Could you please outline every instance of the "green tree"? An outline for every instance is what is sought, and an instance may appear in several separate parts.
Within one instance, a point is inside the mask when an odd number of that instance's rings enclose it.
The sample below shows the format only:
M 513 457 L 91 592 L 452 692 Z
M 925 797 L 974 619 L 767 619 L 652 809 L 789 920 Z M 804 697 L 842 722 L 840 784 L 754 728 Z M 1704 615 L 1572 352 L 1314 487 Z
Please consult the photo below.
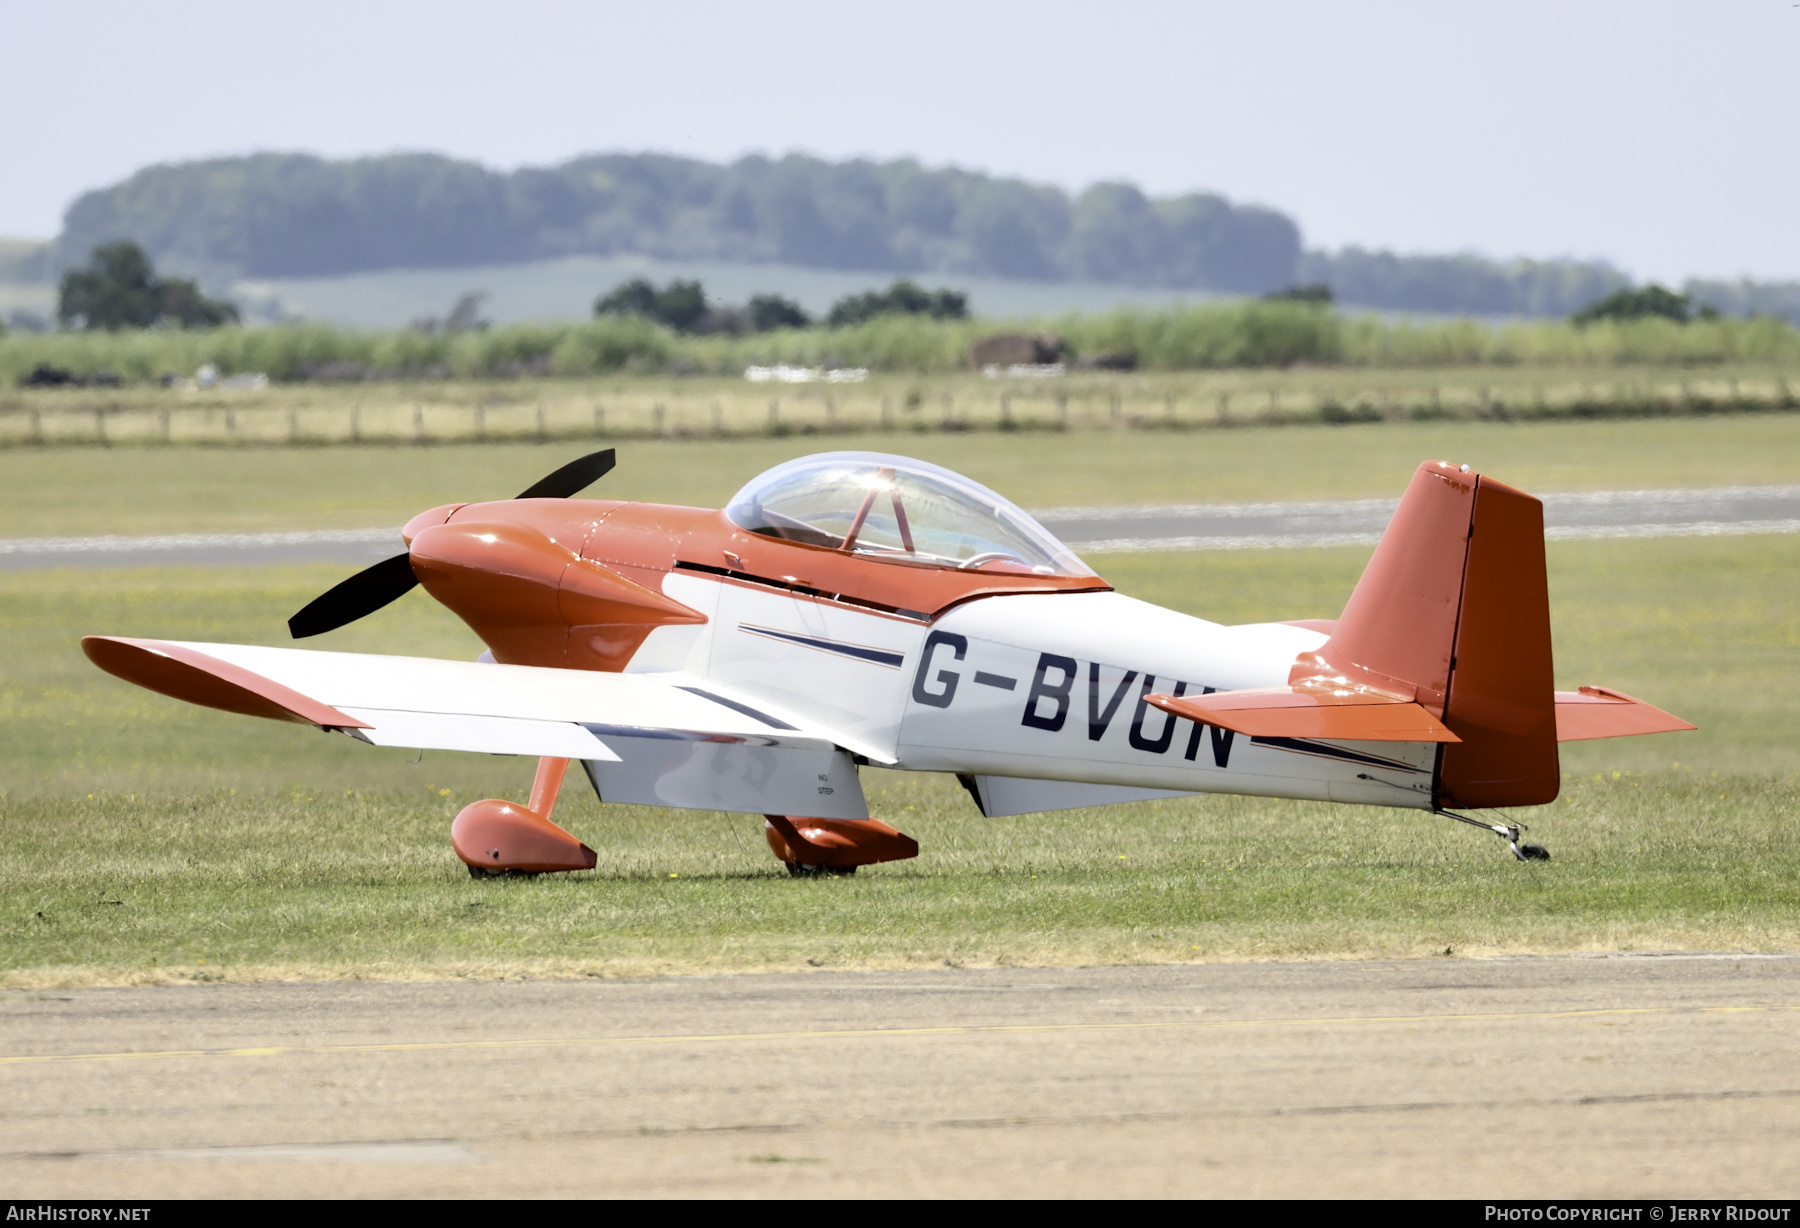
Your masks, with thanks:
M 927 315 L 935 319 L 968 319 L 967 294 L 943 288 L 929 292 L 909 280 L 898 280 L 885 290 L 872 290 L 842 298 L 832 306 L 826 320 L 828 326 L 836 328 L 858 324 L 882 315 L 897 314 Z
M 126 328 L 145 328 L 172 323 L 185 328 L 208 328 L 238 321 L 238 311 L 232 304 L 207 298 L 193 280 L 157 277 L 152 263 L 136 243 L 123 241 L 94 248 L 87 269 L 71 269 L 64 274 L 59 290 L 58 317 L 65 327 L 114 331 Z
M 1687 295 L 1678 294 L 1655 283 L 1636 289 L 1621 289 L 1574 313 L 1570 318 L 1573 323 L 1582 325 L 1603 320 L 1630 320 L 1652 317 L 1666 318 L 1685 324 L 1693 318 L 1693 302 Z
M 805 328 L 811 324 L 811 318 L 799 304 L 781 295 L 759 294 L 751 297 L 747 306 L 750 329 L 756 332 L 765 332 L 783 328 Z
M 594 305 L 594 316 L 631 315 L 652 319 L 679 333 L 698 332 L 710 313 L 700 281 L 673 280 L 660 290 L 645 278 L 635 278 L 621 284 L 597 299 Z

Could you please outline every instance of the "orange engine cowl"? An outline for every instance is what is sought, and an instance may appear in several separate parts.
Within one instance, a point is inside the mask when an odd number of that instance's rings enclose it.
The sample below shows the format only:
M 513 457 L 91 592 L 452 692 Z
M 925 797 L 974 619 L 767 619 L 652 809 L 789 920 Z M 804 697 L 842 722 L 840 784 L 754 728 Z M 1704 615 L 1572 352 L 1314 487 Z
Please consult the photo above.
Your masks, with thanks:
M 591 869 L 597 864 L 597 853 L 556 824 L 519 804 L 489 799 L 470 804 L 457 815 L 451 829 L 453 846 L 459 858 L 470 867 L 496 873 L 508 870 L 524 872 L 550 872 Z
M 918 856 L 919 847 L 916 841 L 893 828 L 876 820 L 838 820 L 819 818 L 766 815 L 765 835 L 771 849 L 779 860 L 792 865 L 846 869 L 879 862 L 907 859 Z
M 446 523 L 422 528 L 411 541 L 412 571 L 433 597 L 456 613 L 488 644 L 496 660 L 504 663 L 610 670 L 621 670 L 652 629 L 664 625 L 705 623 L 699 612 L 580 556 L 581 540 L 562 543 L 530 525 L 491 521 Z

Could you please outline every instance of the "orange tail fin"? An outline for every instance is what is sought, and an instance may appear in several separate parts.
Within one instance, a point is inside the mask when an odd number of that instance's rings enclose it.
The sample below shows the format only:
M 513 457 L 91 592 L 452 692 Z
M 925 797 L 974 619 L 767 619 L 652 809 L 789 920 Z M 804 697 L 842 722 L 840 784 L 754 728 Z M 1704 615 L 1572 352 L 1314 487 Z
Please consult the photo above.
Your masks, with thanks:
M 1330 678 L 1411 696 L 1461 739 L 1440 746 L 1434 792 L 1437 805 L 1471 808 L 1541 804 L 1555 799 L 1559 788 L 1559 764 L 1541 501 L 1508 486 L 1442 462 L 1420 465 L 1327 644 L 1298 661 L 1289 682 Z

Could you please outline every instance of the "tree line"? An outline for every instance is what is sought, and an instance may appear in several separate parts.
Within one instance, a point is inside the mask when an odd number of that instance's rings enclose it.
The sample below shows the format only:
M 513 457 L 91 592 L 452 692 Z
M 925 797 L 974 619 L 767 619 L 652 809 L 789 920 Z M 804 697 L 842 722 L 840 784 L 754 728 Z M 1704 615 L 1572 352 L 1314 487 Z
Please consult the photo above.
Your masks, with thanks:
M 604 154 L 505 173 L 435 154 L 405 154 L 349 160 L 265 153 L 145 168 L 119 184 L 87 192 L 68 209 L 54 258 L 66 267 L 99 243 L 132 237 L 159 259 L 250 277 L 318 276 L 384 268 L 469 266 L 585 254 L 635 253 L 667 258 L 789 263 L 808 267 L 905 273 L 944 272 L 1256 292 L 1277 288 L 1291 278 L 1301 251 L 1298 226 L 1279 212 L 1203 192 L 1153 200 L 1130 184 L 1099 184 L 1073 196 L 1058 188 L 955 169 L 928 169 L 911 160 L 830 162 L 805 156 L 747 157 L 727 165 L 659 154 Z
M 914 162 L 748 156 L 726 165 L 662 154 L 600 154 L 508 173 L 429 153 L 344 160 L 263 153 L 148 167 L 119 183 L 84 194 L 69 207 L 59 239 L 41 253 L 0 251 L 0 264 L 54 278 L 102 244 L 132 239 L 155 259 L 219 285 L 234 278 L 323 276 L 382 269 L 466 267 L 586 254 L 784 264 L 905 276 L 961 274 L 1181 289 L 1224 294 L 1262 294 L 1310 284 L 1326 284 L 1339 304 L 1404 311 L 1535 317 L 1566 316 L 1630 283 L 1620 270 L 1595 261 L 1495 261 L 1472 255 L 1410 256 L 1352 247 L 1335 252 L 1306 251 L 1295 220 L 1276 210 L 1201 192 L 1155 199 L 1126 183 L 1099 183 L 1073 195 L 1053 186 Z M 1776 314 L 1800 321 L 1800 283 L 1689 283 L 1685 292 L 1729 314 Z

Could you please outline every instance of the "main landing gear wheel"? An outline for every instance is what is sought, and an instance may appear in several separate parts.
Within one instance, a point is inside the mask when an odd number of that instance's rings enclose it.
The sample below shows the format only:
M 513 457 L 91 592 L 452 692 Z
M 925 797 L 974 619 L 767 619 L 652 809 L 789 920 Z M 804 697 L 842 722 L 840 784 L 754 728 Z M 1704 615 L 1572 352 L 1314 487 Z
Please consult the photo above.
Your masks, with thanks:
M 856 872 L 857 866 L 840 867 L 804 865 L 787 861 L 786 866 L 790 876 L 798 878 L 811 878 L 831 876 L 853 876 Z
M 1487 824 L 1447 810 L 1438 809 L 1434 813 L 1493 833 L 1507 841 L 1509 849 L 1518 861 L 1549 861 L 1551 856 L 1547 848 L 1537 844 L 1519 844 L 1519 838 L 1528 828 L 1523 824 Z

